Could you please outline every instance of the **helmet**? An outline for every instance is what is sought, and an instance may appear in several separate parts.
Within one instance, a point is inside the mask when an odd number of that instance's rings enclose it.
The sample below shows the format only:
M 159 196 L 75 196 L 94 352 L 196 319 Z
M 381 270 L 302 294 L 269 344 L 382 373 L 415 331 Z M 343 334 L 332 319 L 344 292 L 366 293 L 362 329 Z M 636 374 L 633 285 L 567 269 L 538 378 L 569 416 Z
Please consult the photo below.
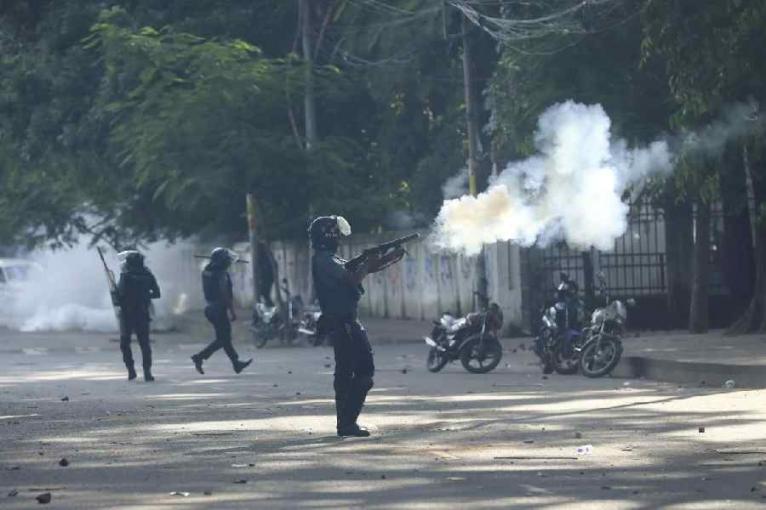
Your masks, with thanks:
M 132 270 L 139 269 L 144 266 L 144 257 L 141 253 L 136 250 L 125 250 L 117 255 L 124 269 Z
M 333 216 L 321 216 L 314 219 L 311 224 L 308 230 L 312 245 L 316 249 L 328 249 L 333 250 L 337 249 L 341 236 L 347 236 L 351 234 L 351 228 L 347 220 L 341 216 L 331 215 Z
M 211 264 L 218 267 L 228 268 L 231 264 L 236 258 L 228 249 L 221 247 L 217 247 L 212 250 L 210 257 Z

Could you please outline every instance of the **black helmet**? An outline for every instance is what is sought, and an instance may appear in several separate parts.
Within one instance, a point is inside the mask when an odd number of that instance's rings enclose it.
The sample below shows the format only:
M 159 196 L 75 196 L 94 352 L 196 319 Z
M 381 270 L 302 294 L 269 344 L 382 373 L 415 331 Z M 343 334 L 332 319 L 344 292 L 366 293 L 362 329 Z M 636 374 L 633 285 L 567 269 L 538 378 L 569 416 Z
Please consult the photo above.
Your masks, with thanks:
M 144 257 L 141 253 L 136 250 L 128 250 L 118 253 L 118 259 L 122 261 L 123 267 L 128 270 L 134 270 L 142 268 L 144 265 Z
M 321 216 L 314 219 L 309 227 L 308 231 L 313 248 L 318 249 L 328 249 L 333 250 L 337 249 L 339 242 L 341 236 L 347 236 L 351 234 L 351 228 L 347 220 L 341 216 L 331 215 L 333 216 Z
M 222 247 L 217 247 L 212 250 L 210 257 L 211 263 L 212 265 L 227 268 L 230 266 L 234 259 L 231 252 L 227 249 Z

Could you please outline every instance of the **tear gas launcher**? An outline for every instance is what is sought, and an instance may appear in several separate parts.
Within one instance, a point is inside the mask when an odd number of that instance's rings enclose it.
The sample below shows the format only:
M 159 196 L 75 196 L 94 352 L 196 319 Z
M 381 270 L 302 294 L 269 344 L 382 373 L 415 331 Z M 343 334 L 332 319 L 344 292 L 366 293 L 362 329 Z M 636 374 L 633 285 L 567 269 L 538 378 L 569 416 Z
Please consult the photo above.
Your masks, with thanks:
M 356 271 L 362 264 L 366 264 L 370 258 L 378 258 L 382 259 L 382 265 L 374 269 L 372 272 L 377 272 L 401 260 L 401 256 L 388 260 L 386 258 L 394 253 L 396 249 L 400 248 L 405 244 L 420 238 L 420 234 L 416 233 L 401 237 L 385 243 L 365 249 L 360 255 L 346 262 L 345 268 L 351 271 Z

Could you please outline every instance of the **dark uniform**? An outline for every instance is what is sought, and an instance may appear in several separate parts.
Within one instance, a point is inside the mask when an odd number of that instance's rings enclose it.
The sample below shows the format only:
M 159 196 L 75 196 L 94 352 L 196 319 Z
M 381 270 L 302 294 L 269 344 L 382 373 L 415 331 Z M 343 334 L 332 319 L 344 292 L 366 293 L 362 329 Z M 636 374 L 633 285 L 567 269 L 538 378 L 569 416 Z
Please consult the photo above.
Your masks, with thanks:
M 160 298 L 160 289 L 154 276 L 149 269 L 144 266 L 143 257 L 137 252 L 132 252 L 127 255 L 124 267 L 119 279 L 118 288 L 122 324 L 120 346 L 125 364 L 128 370 L 130 381 L 136 377 L 131 347 L 131 336 L 135 333 L 141 350 L 144 375 L 145 381 L 154 381 L 151 373 L 152 355 L 149 337 L 150 313 L 150 300 Z
M 344 266 L 345 261 L 337 256 L 330 250 L 318 249 L 313 256 L 312 265 L 316 294 L 321 307 L 323 326 L 328 332 L 332 340 L 335 358 L 334 385 L 338 434 L 354 429 L 368 392 L 373 387 L 374 365 L 372 349 L 365 330 L 357 318 L 357 306 L 362 293 L 361 286 L 353 282 Z
M 213 326 L 215 334 L 215 340 L 192 358 L 198 372 L 203 373 L 202 362 L 210 357 L 214 353 L 222 348 L 230 359 L 236 373 L 239 373 L 253 361 L 241 362 L 232 342 L 232 330 L 228 312 L 233 309 L 233 288 L 231 279 L 227 270 L 231 262 L 229 256 L 217 255 L 222 248 L 217 248 L 211 257 L 211 261 L 202 271 L 202 283 L 204 296 L 207 303 L 204 312 L 206 318 Z
M 381 270 L 390 263 L 400 260 L 404 252 L 398 248 L 382 258 L 370 257 L 352 272 L 345 268 L 346 261 L 336 255 L 341 235 L 350 235 L 350 227 L 344 218 L 337 216 L 327 216 L 314 219 L 309 229 L 312 245 L 315 251 L 312 260 L 312 271 L 315 289 L 322 313 L 320 328 L 329 334 L 333 343 L 335 358 L 334 385 L 338 436 L 369 437 L 369 431 L 358 427 L 357 420 L 367 396 L 373 385 L 374 368 L 373 355 L 366 331 L 357 318 L 358 301 L 364 292 L 360 282 L 367 274 Z

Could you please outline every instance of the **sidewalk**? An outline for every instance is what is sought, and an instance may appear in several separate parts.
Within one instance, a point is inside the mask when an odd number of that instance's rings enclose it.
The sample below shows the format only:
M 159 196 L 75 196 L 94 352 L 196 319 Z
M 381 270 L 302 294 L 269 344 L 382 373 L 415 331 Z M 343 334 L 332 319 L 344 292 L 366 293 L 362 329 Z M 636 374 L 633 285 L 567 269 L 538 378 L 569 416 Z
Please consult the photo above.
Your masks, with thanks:
M 631 333 L 624 340 L 624 355 L 612 376 L 631 378 L 642 377 L 656 380 L 713 387 L 718 387 L 732 379 L 737 387 L 766 387 L 766 335 L 725 336 L 721 330 L 702 335 L 691 335 L 682 331 Z M 72 332 L 56 333 L 19 333 L 0 328 L 0 352 L 24 352 L 28 354 L 40 354 L 60 352 L 82 352 L 118 349 L 117 334 Z M 363 318 L 371 343 L 377 345 L 412 343 L 422 343 L 424 336 L 429 335 L 432 328 L 431 321 Z M 158 348 L 173 347 L 183 344 L 202 344 L 212 339 L 212 331 L 203 318 L 185 318 L 178 331 L 153 334 L 153 341 Z M 510 353 L 509 362 L 513 363 L 512 358 L 524 357 L 524 363 L 535 363 L 535 358 L 528 350 L 532 342 L 531 338 L 509 338 L 502 341 Z M 234 322 L 234 336 L 237 342 L 248 343 L 247 319 Z

